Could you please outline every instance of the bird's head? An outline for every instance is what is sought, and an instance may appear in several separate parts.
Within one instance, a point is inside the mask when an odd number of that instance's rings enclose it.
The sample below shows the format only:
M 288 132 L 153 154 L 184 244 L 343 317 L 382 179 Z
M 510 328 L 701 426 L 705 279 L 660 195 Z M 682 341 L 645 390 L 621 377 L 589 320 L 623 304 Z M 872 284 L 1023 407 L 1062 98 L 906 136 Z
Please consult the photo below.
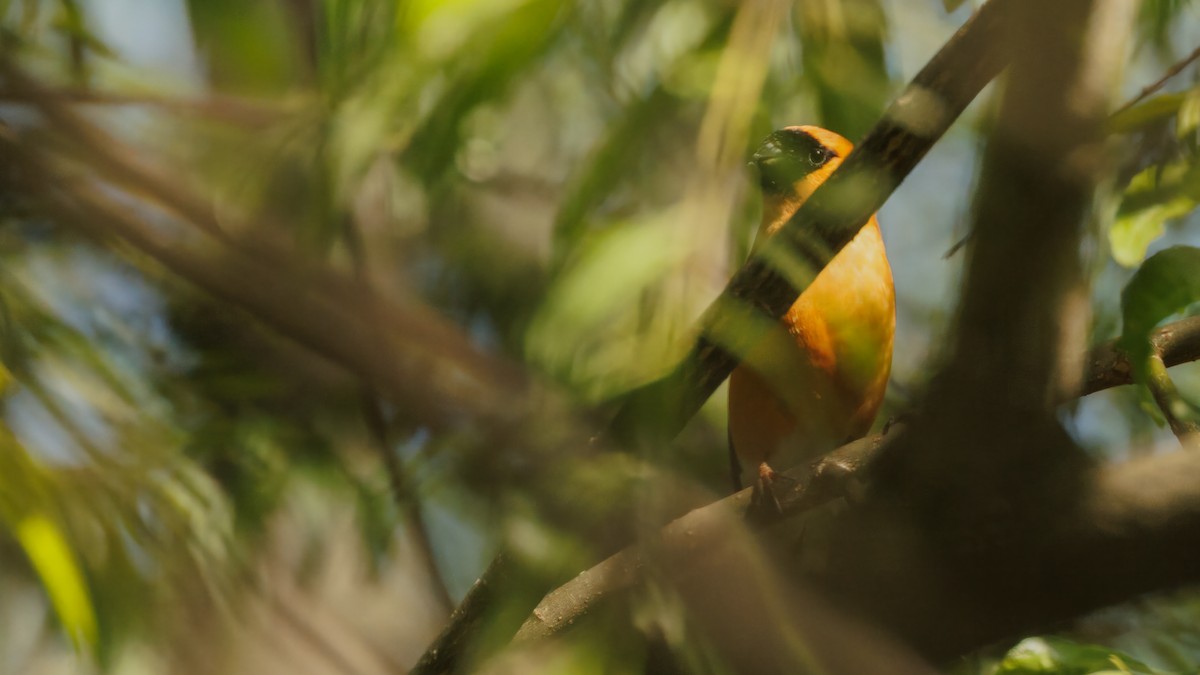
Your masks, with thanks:
M 828 177 L 851 151 L 854 145 L 839 134 L 814 126 L 790 126 L 772 133 L 763 142 L 753 156 L 751 163 L 757 170 L 764 199 L 763 224 L 769 235 L 786 221 Z

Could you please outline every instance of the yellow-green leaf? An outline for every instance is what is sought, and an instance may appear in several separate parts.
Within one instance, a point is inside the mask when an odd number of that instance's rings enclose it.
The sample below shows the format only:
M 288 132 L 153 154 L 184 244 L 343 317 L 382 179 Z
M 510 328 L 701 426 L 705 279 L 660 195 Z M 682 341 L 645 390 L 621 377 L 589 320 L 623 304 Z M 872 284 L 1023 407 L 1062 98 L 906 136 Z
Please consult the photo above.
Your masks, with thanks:
M 1197 205 L 1197 198 L 1200 194 L 1200 171 L 1197 167 L 1183 162 L 1177 162 L 1163 167 L 1155 166 L 1145 169 L 1133 178 L 1124 193 L 1118 215 L 1109 230 L 1109 242 L 1113 258 L 1123 266 L 1132 267 L 1143 261 L 1148 247 L 1164 233 L 1166 222 L 1188 215 Z
M 1146 260 L 1123 290 L 1121 297 L 1123 328 L 1120 345 L 1128 353 L 1137 381 L 1144 381 L 1147 373 L 1147 361 L 1151 352 L 1149 337 L 1151 330 L 1162 320 L 1185 309 L 1200 299 L 1200 248 L 1176 246 L 1160 252 Z
M 1195 207 L 1195 202 L 1185 197 L 1178 197 L 1168 202 L 1157 205 L 1118 217 L 1109 231 L 1109 240 L 1113 258 L 1122 266 L 1133 267 L 1143 260 L 1149 246 L 1164 233 L 1166 222 L 1187 214 Z
M 95 611 L 84 575 L 77 559 L 60 527 L 48 517 L 37 513 L 20 518 L 14 529 L 16 537 L 29 559 L 41 582 L 64 629 L 77 649 L 96 646 L 97 624 Z

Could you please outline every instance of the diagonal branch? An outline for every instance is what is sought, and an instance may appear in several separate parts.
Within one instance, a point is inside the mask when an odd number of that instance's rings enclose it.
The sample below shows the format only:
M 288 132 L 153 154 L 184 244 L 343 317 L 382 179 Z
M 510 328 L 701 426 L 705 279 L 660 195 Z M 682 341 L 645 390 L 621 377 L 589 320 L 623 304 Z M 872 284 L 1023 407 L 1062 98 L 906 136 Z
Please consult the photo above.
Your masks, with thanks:
M 384 302 L 354 282 L 259 245 L 248 252 L 231 240 L 218 241 L 216 245 L 182 241 L 150 226 L 143 218 L 86 179 L 70 179 L 47 164 L 41 152 L 32 149 L 11 131 L 0 127 L 0 153 L 18 166 L 23 194 L 39 202 L 44 212 L 62 223 L 102 240 L 116 238 L 205 290 L 247 310 L 288 337 L 378 386 L 410 414 L 435 427 L 453 425 L 465 412 L 498 425 L 512 424 L 521 414 L 511 401 L 522 399 L 530 386 L 523 373 L 513 364 L 479 351 L 457 328 L 415 300 L 402 306 Z M 378 348 L 382 341 L 394 356 L 380 358 Z
M 1198 47 L 1188 55 L 1171 66 L 1159 79 L 1143 88 L 1140 92 L 1113 111 L 1114 116 L 1132 107 L 1160 89 L 1172 78 L 1180 73 L 1189 65 L 1200 58 L 1200 47 Z
M 1111 340 L 1090 351 L 1086 361 L 1086 370 L 1078 395 L 1083 396 L 1109 388 L 1133 383 L 1133 369 L 1127 355 L 1117 347 L 1117 341 Z M 1154 331 L 1150 338 L 1154 353 L 1158 354 L 1166 366 L 1170 367 L 1194 360 L 1200 355 L 1200 316 L 1184 319 L 1168 324 Z
M 640 390 L 624 401 L 612 427 L 617 438 L 627 443 L 642 442 L 653 445 L 673 437 L 734 368 L 739 357 L 762 339 L 761 331 L 748 330 L 737 307 L 751 307 L 772 319 L 779 319 L 819 271 L 858 232 L 988 82 L 1004 68 L 1007 57 L 1001 37 L 1008 22 L 1010 0 L 991 0 L 944 45 L 891 105 L 851 155 L 777 234 L 736 273 L 718 299 L 706 310 L 694 347 L 670 375 Z

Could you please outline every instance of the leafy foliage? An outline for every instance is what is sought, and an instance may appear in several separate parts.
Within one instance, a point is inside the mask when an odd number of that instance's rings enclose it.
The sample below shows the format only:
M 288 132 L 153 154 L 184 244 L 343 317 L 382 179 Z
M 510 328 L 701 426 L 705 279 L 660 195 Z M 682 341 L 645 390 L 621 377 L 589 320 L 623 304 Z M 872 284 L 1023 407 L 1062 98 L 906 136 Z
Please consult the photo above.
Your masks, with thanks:
M 5 76 L 0 133 L 18 140 L 63 181 L 47 185 L 0 161 L 0 587 L 35 589 L 31 600 L 5 601 L 21 617 L 53 616 L 27 644 L 16 631 L 0 636 L 0 667 L 36 667 L 77 649 L 81 668 L 119 672 L 239 672 L 287 658 L 363 671 L 413 662 L 495 547 L 517 550 L 533 571 L 582 565 L 597 544 L 563 533 L 546 497 L 598 512 L 614 484 L 652 483 L 647 503 L 671 491 L 646 476 L 668 474 L 697 492 L 726 490 L 725 429 L 720 405 L 710 406 L 664 461 L 650 465 L 618 457 L 547 484 L 530 480 L 538 456 L 515 453 L 575 434 L 608 411 L 604 404 L 669 368 L 689 339 L 690 325 L 749 247 L 759 200 L 741 168 L 750 149 L 774 127 L 806 121 L 861 137 L 911 70 L 957 27 L 960 2 L 801 2 L 472 0 L 144 1 L 136 22 L 111 3 L 0 1 L 0 58 L 26 71 L 68 114 L 51 115 Z M 1195 149 L 1200 96 L 1195 87 L 1156 95 L 1114 117 L 1113 132 L 1129 141 L 1131 158 L 1108 239 L 1115 261 L 1132 268 L 1165 236 L 1190 230 L 1200 192 Z M 892 386 L 895 406 L 924 385 L 958 267 L 932 264 L 959 215 L 939 200 L 976 160 L 969 123 L 882 216 L 900 283 L 902 380 Z M 436 421 L 423 414 L 430 401 L 389 395 L 375 376 L 402 368 L 380 346 L 376 372 L 350 372 L 303 335 L 260 323 L 237 291 L 212 296 L 193 280 L 204 273 L 249 287 L 280 285 L 281 304 L 325 301 L 347 311 L 400 307 L 399 338 L 427 339 L 416 384 L 462 385 L 463 397 Z M 566 672 L 640 667 L 647 655 L 638 640 L 662 631 L 697 671 L 722 667 L 671 600 L 651 592 L 623 611 L 632 626 L 563 644 L 529 666 Z M 1126 347 L 1143 362 L 1152 326 L 1197 299 L 1196 248 L 1170 248 L 1147 259 L 1125 291 Z M 1108 649 L 1046 638 L 1013 651 L 996 672 L 1080 672 L 1142 665 Z M 547 412 L 532 430 L 469 408 L 464 362 L 492 366 L 507 405 L 521 406 L 521 384 L 534 380 L 566 401 L 537 401 Z M 1171 34 L 1188 1 L 1144 2 L 1138 56 L 1156 70 L 1174 56 Z M 146 237 L 181 257 L 156 256 L 110 230 L 109 210 L 127 215 Z M 344 325 L 319 325 L 298 310 L 284 319 L 327 336 L 357 331 Z M 79 214 L 68 207 L 83 193 L 108 207 Z
M 1122 292 L 1123 331 L 1121 344 L 1127 352 L 1138 376 L 1144 380 L 1151 349 L 1148 338 L 1152 328 L 1167 317 L 1183 311 L 1190 305 L 1200 300 L 1200 248 L 1176 246 L 1160 252 L 1146 260 Z
M 1029 638 L 1016 645 L 1004 658 L 993 672 L 997 675 L 1033 675 L 1054 673 L 1068 675 L 1114 674 L 1118 673 L 1147 675 L 1159 672 L 1130 656 L 1097 646 L 1080 644 L 1061 638 Z

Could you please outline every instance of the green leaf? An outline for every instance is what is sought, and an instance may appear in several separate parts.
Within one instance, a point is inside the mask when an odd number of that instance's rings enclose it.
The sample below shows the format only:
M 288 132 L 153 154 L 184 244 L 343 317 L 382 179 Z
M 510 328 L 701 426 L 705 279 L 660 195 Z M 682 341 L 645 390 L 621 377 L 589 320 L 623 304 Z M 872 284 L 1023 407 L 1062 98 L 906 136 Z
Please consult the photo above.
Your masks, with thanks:
M 24 552 L 38 577 L 64 630 L 77 650 L 93 649 L 97 646 L 98 622 L 95 608 L 83 568 L 60 521 L 47 474 L 31 457 L 6 426 L 0 424 L 0 525 L 10 531 Z
M 1113 257 L 1121 266 L 1132 267 L 1144 259 L 1148 247 L 1164 233 L 1166 222 L 1180 217 L 1190 212 L 1197 205 L 1189 199 L 1180 197 L 1164 204 L 1157 205 L 1122 216 L 1118 216 L 1109 232 L 1109 239 Z
M 964 0 L 942 0 L 943 7 L 947 13 L 951 13 L 960 7 L 964 2 Z
M 1195 88 L 1186 93 L 1180 107 L 1176 122 L 1176 137 L 1181 139 L 1193 136 L 1200 125 L 1200 88 Z
M 1170 36 L 1171 30 L 1180 14 L 1187 10 L 1194 0 L 1145 0 L 1141 5 L 1138 20 L 1142 40 L 1149 42 L 1161 50 L 1170 50 Z
M 297 80 L 303 63 L 286 11 L 283 6 L 276 3 L 243 3 L 236 0 L 191 0 L 187 5 L 194 36 L 211 82 L 218 87 L 236 92 L 262 96 L 267 93 L 280 93 Z
M 1113 257 L 1121 265 L 1132 268 L 1145 257 L 1146 249 L 1164 233 L 1166 222 L 1185 216 L 1196 208 L 1200 190 L 1200 165 L 1189 166 L 1183 163 L 1177 163 L 1164 167 L 1155 166 L 1144 170 L 1133 178 L 1125 192 L 1117 217 L 1109 230 L 1109 242 Z
M 879 0 L 848 0 L 840 3 L 820 2 L 802 2 L 797 5 L 797 37 L 801 46 L 802 68 L 813 87 L 813 92 L 821 126 L 836 130 L 850 139 L 859 138 L 871 128 L 888 99 L 891 89 L 884 44 L 888 36 L 887 16 Z
M 524 0 L 513 4 L 506 13 L 481 26 L 462 42 L 455 73 L 448 76 L 449 83 L 425 120 L 411 135 L 411 142 L 401 157 L 413 173 L 428 183 L 435 183 L 451 165 L 461 143 L 463 121 L 470 112 L 483 104 L 501 97 L 536 63 L 550 50 L 559 35 L 556 26 L 566 13 L 561 2 L 546 0 Z
M 1147 361 L 1151 353 L 1150 332 L 1160 321 L 1183 310 L 1200 298 L 1200 248 L 1176 246 L 1160 252 L 1146 260 L 1122 291 L 1121 300 L 1123 331 L 1119 344 L 1128 353 L 1137 381 L 1144 382 L 1147 374 Z
M 1082 644 L 1058 637 L 1036 637 L 1023 640 L 1011 649 L 994 671 L 994 675 L 1098 675 L 1102 673 L 1156 673 L 1154 669 L 1132 657 L 1099 645 Z
M 530 359 L 586 391 L 589 397 L 603 398 L 627 387 L 669 362 L 659 351 L 666 344 L 676 344 L 658 332 L 664 315 L 657 312 L 654 290 L 662 279 L 670 277 L 689 249 L 678 245 L 679 232 L 673 225 L 677 213 L 671 212 L 635 221 L 610 225 L 583 243 L 573 263 L 564 269 L 531 324 L 525 347 Z
M 1150 98 L 1134 106 L 1116 113 L 1109 119 L 1108 124 L 1110 130 L 1115 133 L 1129 133 L 1137 131 L 1166 117 L 1174 115 L 1179 111 L 1187 98 L 1186 93 L 1169 93 Z
M 97 621 L 95 611 L 82 568 L 61 527 L 45 515 L 34 513 L 21 518 L 15 525 L 14 532 L 40 579 L 64 629 L 77 649 L 95 647 L 97 636 Z

